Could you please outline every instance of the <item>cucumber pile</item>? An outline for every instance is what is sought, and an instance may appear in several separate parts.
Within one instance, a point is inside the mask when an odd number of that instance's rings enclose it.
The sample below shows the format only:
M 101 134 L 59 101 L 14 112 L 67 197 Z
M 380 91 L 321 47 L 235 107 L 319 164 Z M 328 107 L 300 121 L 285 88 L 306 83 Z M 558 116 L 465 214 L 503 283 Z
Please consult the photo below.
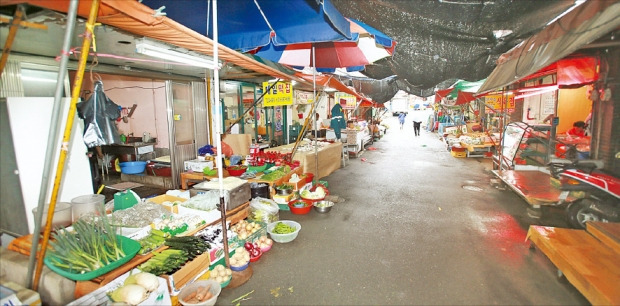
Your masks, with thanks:
M 187 262 L 192 260 L 209 249 L 210 249 L 210 244 L 199 237 L 191 236 L 185 237 L 170 237 L 165 239 L 164 245 L 169 246 L 169 249 L 159 252 L 155 252 L 153 257 L 138 267 L 141 271 L 151 273 L 155 275 L 171 274 L 177 271 Z

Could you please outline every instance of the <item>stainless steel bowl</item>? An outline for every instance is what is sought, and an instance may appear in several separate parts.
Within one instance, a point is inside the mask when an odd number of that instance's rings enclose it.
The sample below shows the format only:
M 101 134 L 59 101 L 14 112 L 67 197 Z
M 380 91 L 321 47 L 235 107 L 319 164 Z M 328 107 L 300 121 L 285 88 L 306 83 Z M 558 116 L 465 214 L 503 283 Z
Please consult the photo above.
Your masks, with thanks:
M 314 203 L 314 208 L 317 212 L 321 213 L 325 213 L 329 212 L 332 208 L 334 204 L 334 202 L 323 200 L 322 201 L 318 201 Z
M 276 190 L 276 194 L 286 196 L 292 194 L 294 191 L 292 187 L 291 188 L 287 188 L 285 189 L 276 187 L 275 190 Z

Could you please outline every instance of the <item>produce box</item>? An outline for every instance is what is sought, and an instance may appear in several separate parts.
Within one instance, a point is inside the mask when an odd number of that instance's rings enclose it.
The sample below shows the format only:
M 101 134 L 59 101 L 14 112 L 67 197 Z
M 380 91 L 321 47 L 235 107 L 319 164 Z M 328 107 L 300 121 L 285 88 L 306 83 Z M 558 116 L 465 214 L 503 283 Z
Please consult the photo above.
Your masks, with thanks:
M 129 277 L 130 273 L 139 273 L 141 270 L 135 269 L 130 272 L 125 273 L 104 286 L 101 287 L 91 292 L 68 304 L 69 306 L 86 305 L 109 305 L 113 304 L 112 300 L 108 297 L 107 293 L 112 291 L 122 286 L 126 278 Z M 147 298 L 138 305 L 171 305 L 171 300 L 166 280 L 158 276 L 159 287 L 148 295 Z
M 251 222 L 257 223 L 260 225 L 260 229 L 255 232 L 251 234 L 245 239 L 240 239 L 238 235 L 231 239 L 229 239 L 229 251 L 233 250 L 238 247 L 242 247 L 247 242 L 253 242 L 258 239 L 262 236 L 267 234 L 266 227 L 267 229 L 267 224 L 263 222 L 253 221 Z
M 213 167 L 213 161 L 209 161 L 203 160 L 194 159 L 194 160 L 185 161 L 184 164 L 184 170 L 187 171 L 191 170 L 195 172 L 203 172 L 203 169 L 206 168 L 212 169 Z
M 164 194 L 165 195 L 161 195 L 151 198 L 147 199 L 147 202 L 150 202 L 158 204 L 163 205 L 170 211 L 177 214 L 179 213 L 179 206 L 174 204 L 170 205 L 164 204 L 166 202 L 174 203 L 175 202 L 184 202 L 187 200 L 186 199 L 178 197 L 168 195 Z
M 454 157 L 458 158 L 462 158 L 467 157 L 467 152 L 459 152 L 451 151 L 451 155 Z
M 210 252 L 205 252 L 187 263 L 177 271 L 171 275 L 162 275 L 163 278 L 167 280 L 170 292 L 175 292 L 179 291 L 188 283 L 194 280 L 204 274 L 209 268 L 210 262 Z
M 301 178 L 299 182 L 293 183 L 289 181 L 285 182 L 288 184 L 292 185 L 294 188 L 294 190 L 299 190 L 305 186 L 307 184 L 308 184 L 306 175 L 304 174 L 305 175 L 300 175 Z M 290 181 L 290 178 L 289 179 Z

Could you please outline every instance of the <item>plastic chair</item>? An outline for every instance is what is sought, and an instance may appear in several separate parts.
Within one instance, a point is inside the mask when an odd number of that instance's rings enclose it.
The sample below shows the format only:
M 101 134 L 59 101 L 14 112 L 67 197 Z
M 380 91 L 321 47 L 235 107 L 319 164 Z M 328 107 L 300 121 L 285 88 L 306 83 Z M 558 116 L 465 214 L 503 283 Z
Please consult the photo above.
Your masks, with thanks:
M 342 166 L 345 167 L 346 165 L 346 161 L 349 160 L 348 145 L 347 147 L 346 143 L 343 143 L 342 148 Z

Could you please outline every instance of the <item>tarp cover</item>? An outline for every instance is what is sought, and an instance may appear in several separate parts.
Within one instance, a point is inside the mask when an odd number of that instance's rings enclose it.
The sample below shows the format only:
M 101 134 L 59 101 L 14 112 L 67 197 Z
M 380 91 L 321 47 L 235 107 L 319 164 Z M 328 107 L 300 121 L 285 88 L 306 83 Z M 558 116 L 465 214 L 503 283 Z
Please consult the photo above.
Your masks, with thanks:
M 425 97 L 434 95 L 434 87 L 442 89 L 452 84 L 455 79 L 474 81 L 485 79 L 494 68 L 498 57 L 528 37 L 540 31 L 546 24 L 568 8 L 573 5 L 574 1 L 557 0 L 533 1 L 495 0 L 491 1 L 473 0 L 417 0 L 413 1 L 393 0 L 371 1 L 349 0 L 331 0 L 335 7 L 346 17 L 357 19 L 377 29 L 397 41 L 398 45 L 392 58 L 378 61 L 375 65 L 368 66 L 362 73 L 376 80 L 387 80 L 386 84 L 379 85 L 374 81 L 369 81 L 373 87 L 383 91 L 363 92 L 377 102 L 386 102 L 400 89 L 410 93 Z M 512 30 L 511 34 L 498 38 L 494 35 L 493 30 Z M 395 74 L 397 79 L 386 79 Z M 453 81 L 440 84 L 448 79 Z

